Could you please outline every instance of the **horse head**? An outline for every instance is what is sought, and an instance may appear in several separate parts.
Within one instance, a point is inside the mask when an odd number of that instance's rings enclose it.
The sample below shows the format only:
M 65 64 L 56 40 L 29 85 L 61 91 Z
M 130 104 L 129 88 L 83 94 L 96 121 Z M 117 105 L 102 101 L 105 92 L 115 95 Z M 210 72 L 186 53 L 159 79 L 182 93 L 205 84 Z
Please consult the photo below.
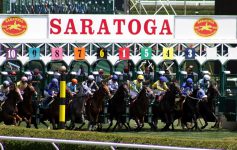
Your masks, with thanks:
M 148 87 L 147 86 L 143 86 L 142 89 L 138 95 L 137 99 L 144 99 L 149 100 L 153 98 L 154 98 L 153 91 Z
M 8 96 L 8 102 L 10 99 L 15 103 L 16 103 L 20 101 L 23 101 L 23 98 L 19 89 L 20 88 L 17 88 L 15 84 L 11 84 L 10 89 Z
M 102 83 L 100 88 L 99 91 L 101 90 L 105 95 L 109 96 L 109 98 L 111 98 L 111 94 L 108 86 L 107 83 L 102 81 L 101 83 Z
M 178 93 L 181 97 L 182 93 L 179 87 L 176 83 L 177 82 L 171 82 L 171 84 L 170 82 L 168 86 L 169 90 L 168 89 L 167 93 L 169 96 L 170 94 L 174 96 L 176 96 Z
M 24 91 L 24 96 L 23 94 L 24 98 L 27 97 L 31 98 L 33 94 L 36 94 L 37 96 L 37 93 L 31 82 L 30 81 Z

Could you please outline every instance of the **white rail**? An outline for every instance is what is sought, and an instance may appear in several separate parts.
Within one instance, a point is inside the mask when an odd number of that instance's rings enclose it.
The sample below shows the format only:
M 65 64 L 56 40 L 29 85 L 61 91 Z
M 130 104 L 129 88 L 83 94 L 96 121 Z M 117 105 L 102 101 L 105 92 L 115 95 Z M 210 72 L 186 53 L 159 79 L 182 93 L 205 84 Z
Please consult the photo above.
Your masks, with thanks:
M 22 141 L 39 142 L 51 143 L 55 146 L 57 147 L 55 143 L 73 144 L 89 145 L 98 146 L 106 146 L 111 147 L 111 148 L 115 146 L 116 147 L 136 148 L 145 149 L 152 149 L 169 150 L 219 150 L 217 149 L 211 149 L 193 148 L 182 147 L 166 146 L 153 145 L 135 144 L 118 143 L 106 142 L 86 141 L 76 140 L 71 140 L 57 139 L 39 138 L 21 137 L 4 136 L 0 136 L 0 140 L 9 140 Z
M 187 5 L 188 6 L 213 6 L 215 5 L 215 1 L 184 1 L 186 0 L 182 1 L 176 1 L 172 0 L 168 1 L 162 0 L 164 1 L 157 0 L 151 1 L 145 0 L 141 0 L 140 3 L 145 6 L 163 5 L 181 6 Z

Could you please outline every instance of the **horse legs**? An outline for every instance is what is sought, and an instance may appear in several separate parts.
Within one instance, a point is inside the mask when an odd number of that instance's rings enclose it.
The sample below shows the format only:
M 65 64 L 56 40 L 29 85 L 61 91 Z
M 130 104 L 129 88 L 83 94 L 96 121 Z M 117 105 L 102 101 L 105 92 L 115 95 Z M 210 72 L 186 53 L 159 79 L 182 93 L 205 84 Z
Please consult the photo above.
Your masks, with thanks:
M 32 117 L 30 116 L 27 123 L 27 128 L 31 128 L 31 121 Z
M 108 132 L 113 124 L 113 119 L 110 118 L 110 122 L 109 126 L 106 130 L 106 132 Z
M 208 124 L 207 120 L 205 116 L 203 116 L 203 118 L 205 122 L 205 124 L 200 128 L 203 129 L 208 125 Z
M 53 128 L 53 130 L 56 130 L 57 129 L 56 124 L 56 122 L 54 118 L 52 118 L 51 121 Z

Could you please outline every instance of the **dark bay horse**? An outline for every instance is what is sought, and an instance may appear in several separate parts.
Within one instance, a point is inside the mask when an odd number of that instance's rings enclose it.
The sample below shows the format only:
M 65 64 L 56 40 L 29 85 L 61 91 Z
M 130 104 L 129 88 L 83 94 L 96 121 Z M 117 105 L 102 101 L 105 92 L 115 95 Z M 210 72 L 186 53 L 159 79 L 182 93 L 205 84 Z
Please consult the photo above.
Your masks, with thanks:
M 99 115 L 101 111 L 102 113 L 103 107 L 103 103 L 106 95 L 110 97 L 111 97 L 111 95 L 108 87 L 106 83 L 104 82 L 103 81 L 99 88 L 100 89 L 94 92 L 93 97 L 89 98 L 86 103 L 86 112 L 87 118 L 89 122 L 88 127 L 89 125 L 89 130 L 95 130 L 95 125 L 97 125 L 99 129 L 99 125 L 98 123 L 99 119 Z
M 130 104 L 130 117 L 134 119 L 137 125 L 136 131 L 140 131 L 143 128 L 144 124 L 144 120 L 148 110 L 148 106 L 150 102 L 150 101 L 153 97 L 151 89 L 148 87 L 143 86 L 142 90 L 140 92 L 135 100 L 133 100 Z M 129 128 L 131 127 L 128 124 Z
M 31 126 L 31 121 L 33 112 L 33 108 L 32 99 L 34 94 L 37 94 L 35 89 L 34 88 L 31 83 L 28 83 L 27 87 L 24 90 L 23 97 L 23 101 L 21 102 L 17 105 L 18 111 L 19 116 L 27 123 L 27 128 L 30 128 Z M 21 121 L 20 121 L 18 125 L 20 125 Z
M 69 129 L 81 129 L 85 124 L 85 116 L 84 118 L 85 112 L 85 105 L 86 101 L 88 98 L 88 96 L 86 95 L 82 86 L 80 86 L 77 93 L 74 95 L 73 96 L 72 100 L 69 104 L 67 112 L 70 114 L 68 115 L 71 122 L 70 123 Z M 81 126 L 77 128 L 75 127 L 75 123 L 80 123 L 81 125 Z
M 10 90 L 8 94 L 7 93 L 7 98 L 2 106 L 2 110 L 0 112 L 0 122 L 2 121 L 7 125 L 16 125 L 18 118 L 19 120 L 22 119 L 18 116 L 17 111 L 16 105 L 18 102 L 23 100 L 22 95 L 21 97 L 20 91 L 16 86 L 15 84 L 11 84 L 10 86 Z
M 193 129 L 200 130 L 198 126 L 197 119 L 202 117 L 205 123 L 201 128 L 202 129 L 204 129 L 208 124 L 208 122 L 213 122 L 217 123 L 214 125 L 218 125 L 219 122 L 218 121 L 216 116 L 213 112 L 211 108 L 209 106 L 208 101 L 209 97 L 206 98 L 202 100 L 198 99 L 197 98 L 197 93 L 198 89 L 195 89 L 191 95 L 187 97 L 183 105 L 183 112 L 181 120 L 182 124 L 183 124 L 189 129 L 187 126 L 187 123 L 190 122 L 194 122 L 194 126 L 191 129 Z M 213 91 L 215 90 L 213 89 L 208 89 Z M 210 87 L 208 88 L 212 88 L 214 87 Z M 209 95 L 209 96 L 213 97 L 210 95 Z
M 52 123 L 53 129 L 57 129 L 57 126 L 59 122 L 59 114 L 60 98 L 60 93 L 58 93 L 57 96 L 53 96 L 51 101 L 49 107 L 45 109 L 44 108 L 40 108 L 40 114 L 42 114 L 42 118 L 41 116 L 40 121 L 41 123 L 42 121 L 43 125 L 45 120 L 49 120 Z M 72 95 L 70 91 L 68 90 L 66 90 L 66 98 L 65 103 L 66 107 L 66 111 L 67 113 L 69 101 L 72 99 Z M 65 114 L 66 119 L 65 121 L 69 118 L 68 115 L 68 113 Z M 48 125 L 46 124 L 45 124 L 46 126 Z
M 122 83 L 124 84 L 121 84 L 115 94 L 108 102 L 109 103 L 108 110 L 110 123 L 108 128 L 107 129 L 108 132 L 109 130 L 113 124 L 113 122 L 114 118 L 116 121 L 116 123 L 112 131 L 114 131 L 118 125 L 122 123 L 127 129 L 127 126 L 125 124 L 125 119 L 123 115 L 125 115 L 126 111 L 126 103 L 125 98 L 128 98 L 129 94 L 128 85 L 127 83 Z
M 179 87 L 177 86 L 175 82 L 170 82 L 168 85 L 169 90 L 168 90 L 160 101 L 155 101 L 152 108 L 153 116 L 153 120 L 152 124 L 150 124 L 153 129 L 157 129 L 157 125 L 158 119 L 159 118 L 166 124 L 162 131 L 166 131 L 169 130 L 170 125 L 172 125 L 172 130 L 173 128 L 173 123 L 176 118 L 175 117 L 176 114 L 174 113 L 178 113 L 175 110 L 175 102 L 176 96 L 177 94 L 181 95 L 181 91 Z

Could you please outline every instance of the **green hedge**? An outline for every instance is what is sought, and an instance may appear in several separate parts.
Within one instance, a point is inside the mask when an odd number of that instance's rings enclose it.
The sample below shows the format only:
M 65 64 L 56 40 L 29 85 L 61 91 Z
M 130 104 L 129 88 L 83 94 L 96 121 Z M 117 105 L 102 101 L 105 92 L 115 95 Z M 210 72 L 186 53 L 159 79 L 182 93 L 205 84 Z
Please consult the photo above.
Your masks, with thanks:
M 0 135 L 12 136 L 35 137 L 47 138 L 68 139 L 73 139 L 95 141 L 105 141 L 114 142 L 129 143 L 152 144 L 164 145 L 175 146 L 194 147 L 207 148 L 221 148 L 228 149 L 232 150 L 237 149 L 237 134 L 230 132 L 225 132 L 223 133 L 215 131 L 207 132 L 165 132 L 138 132 L 122 132 L 108 133 L 100 132 L 78 131 L 57 130 L 35 129 L 29 129 L 18 127 L 0 126 Z M 49 150 L 54 149 L 51 144 L 43 143 L 30 142 L 8 141 L 3 141 L 4 147 L 8 150 L 15 150 L 13 149 L 22 150 L 30 150 L 34 149 L 41 150 Z M 77 145 L 59 144 L 60 149 L 107 149 L 104 147 L 87 146 Z

